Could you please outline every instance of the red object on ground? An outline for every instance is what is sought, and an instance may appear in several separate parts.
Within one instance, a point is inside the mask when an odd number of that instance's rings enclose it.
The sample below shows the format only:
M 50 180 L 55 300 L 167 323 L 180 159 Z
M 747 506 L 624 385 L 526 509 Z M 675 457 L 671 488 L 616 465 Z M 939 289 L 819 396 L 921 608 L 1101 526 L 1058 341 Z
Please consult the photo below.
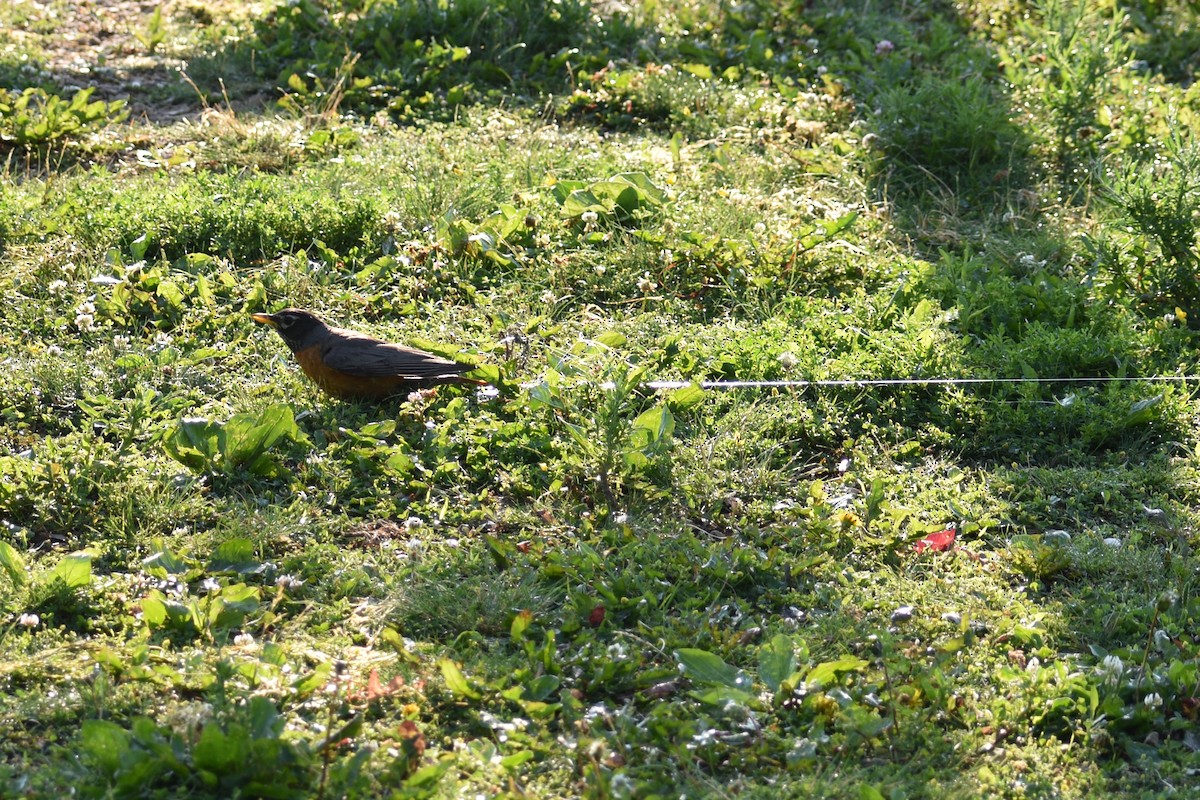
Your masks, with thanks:
M 915 548 L 918 554 L 927 550 L 938 551 L 944 551 L 950 549 L 954 544 L 956 536 L 956 529 L 949 528 L 944 530 L 931 534 L 916 542 Z

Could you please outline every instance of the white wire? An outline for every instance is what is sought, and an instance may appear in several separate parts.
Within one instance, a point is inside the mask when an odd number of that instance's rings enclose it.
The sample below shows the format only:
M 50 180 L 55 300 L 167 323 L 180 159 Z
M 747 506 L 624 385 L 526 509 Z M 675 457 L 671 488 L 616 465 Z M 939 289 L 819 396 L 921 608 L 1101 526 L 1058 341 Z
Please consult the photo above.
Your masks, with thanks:
M 670 390 L 681 389 L 696 385 L 703 389 L 781 388 L 901 386 L 942 386 L 1032 383 L 1036 384 L 1061 383 L 1153 382 L 1181 383 L 1191 381 L 1200 381 L 1200 376 L 1157 376 L 1135 377 L 1105 376 L 1101 377 L 994 378 L 908 378 L 886 379 L 837 379 L 758 381 L 671 381 L 663 380 L 646 382 L 645 387 L 654 390 Z

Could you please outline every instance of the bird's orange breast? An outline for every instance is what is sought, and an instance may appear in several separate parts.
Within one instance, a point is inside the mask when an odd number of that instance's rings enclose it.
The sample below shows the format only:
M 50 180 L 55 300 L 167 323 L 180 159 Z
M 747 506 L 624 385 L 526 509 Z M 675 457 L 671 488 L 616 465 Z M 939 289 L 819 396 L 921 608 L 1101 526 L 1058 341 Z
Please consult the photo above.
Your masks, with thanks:
M 396 394 L 410 386 L 417 388 L 414 383 L 400 376 L 355 376 L 329 367 L 323 362 L 322 349 L 319 345 L 295 352 L 296 359 L 304 373 L 325 392 L 336 397 L 347 399 L 379 399 Z

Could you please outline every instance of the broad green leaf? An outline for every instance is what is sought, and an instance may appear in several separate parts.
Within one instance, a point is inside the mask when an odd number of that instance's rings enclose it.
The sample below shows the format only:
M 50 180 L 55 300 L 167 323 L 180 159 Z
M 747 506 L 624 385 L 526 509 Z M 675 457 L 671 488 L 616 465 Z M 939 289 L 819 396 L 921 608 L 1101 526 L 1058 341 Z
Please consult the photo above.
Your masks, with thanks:
M 7 542 L 0 541 L 0 565 L 7 574 L 14 585 L 18 587 L 24 586 L 27 580 L 26 567 L 19 553 Z
M 164 624 L 167 618 L 167 610 L 166 606 L 162 601 L 157 590 L 155 590 L 149 595 L 141 600 L 140 604 L 143 620 L 149 627 L 154 628 L 158 627 Z
M 835 680 L 842 673 L 859 671 L 868 665 L 868 661 L 852 656 L 848 656 L 834 661 L 824 662 L 814 667 L 805 678 L 805 683 L 820 687 Z
M 778 634 L 760 648 L 759 655 L 759 676 L 772 692 L 778 691 L 781 685 L 796 671 L 796 661 L 794 643 L 790 638 L 782 634 Z
M 850 227 L 858 219 L 858 212 L 850 212 L 834 220 L 821 222 L 827 236 L 832 236 Z
M 623 181 L 635 187 L 638 191 L 640 198 L 644 201 L 648 201 L 654 205 L 662 205 L 668 198 L 667 193 L 653 182 L 645 173 L 638 172 L 634 173 L 623 173 L 616 176 L 616 180 Z
M 1154 409 L 1163 401 L 1164 395 L 1160 393 L 1152 397 L 1146 398 L 1135 403 L 1131 407 L 1123 422 L 1125 426 L 1131 426 L 1144 424 L 1152 421 L 1155 415 Z
M 523 750 L 500 759 L 500 765 L 505 769 L 511 771 L 517 767 L 533 759 L 534 755 L 533 750 Z
M 90 719 L 83 722 L 80 731 L 80 749 L 100 770 L 110 778 L 120 769 L 123 757 L 129 748 L 129 733 L 119 725 L 108 720 Z
M 223 425 L 220 441 L 223 456 L 229 464 L 250 465 L 281 438 L 287 436 L 295 438 L 299 432 L 295 422 L 291 405 L 284 403 L 277 403 L 256 414 L 237 414 Z
M 523 638 L 532 621 L 533 616 L 531 611 L 527 609 L 516 614 L 510 627 L 510 636 L 513 642 L 518 642 Z
M 275 703 L 268 697 L 258 695 L 251 698 L 247 706 L 247 714 L 250 730 L 253 737 L 261 739 L 278 736 L 284 729 L 286 721 L 279 713 Z
M 179 422 L 173 435 L 164 439 L 164 448 L 169 456 L 195 472 L 212 470 L 219 451 L 218 439 L 220 431 L 220 426 L 205 418 L 183 418 Z
M 669 407 L 676 411 L 685 411 L 697 407 L 705 401 L 706 393 L 698 384 L 693 383 L 685 387 L 673 391 L 668 394 L 666 400 Z
M 586 187 L 586 182 L 577 180 L 561 180 L 554 183 L 552 187 L 552 193 L 556 201 L 561 205 L 565 204 L 568 198 L 575 192 Z
M 63 557 L 56 565 L 49 575 L 49 581 L 60 581 L 69 588 L 77 588 L 88 585 L 92 578 L 91 562 L 93 557 L 88 553 L 82 552 L 77 552 Z
M 628 214 L 631 214 L 643 206 L 643 196 L 634 186 L 628 186 L 617 193 L 616 197 L 614 198 L 616 205 Z
M 709 79 L 713 78 L 713 73 L 711 68 L 707 65 L 700 63 L 684 63 L 678 65 L 681 70 L 702 79 Z
M 670 437 L 674 429 L 674 418 L 666 404 L 647 409 L 633 421 L 633 427 L 649 434 L 649 443 L 655 443 Z
M 254 574 L 263 571 L 263 564 L 257 559 L 254 545 L 250 540 L 238 537 L 227 540 L 218 546 L 212 555 L 209 565 L 209 570 L 213 572 L 235 572 L 241 574 Z
M 675 655 L 687 676 L 698 683 L 718 685 L 739 689 L 748 689 L 751 683 L 744 673 L 723 661 L 719 656 L 702 650 L 691 648 L 682 648 L 675 651 Z
M 153 241 L 152 235 L 147 231 L 132 241 L 129 246 L 129 250 L 134 261 L 142 261 L 146 253 Z
M 249 748 L 249 735 L 241 725 L 230 724 L 227 731 L 223 731 L 220 724 L 214 720 L 204 725 L 198 740 L 192 749 L 192 759 L 197 769 L 210 771 L 218 775 L 236 769 L 238 762 L 247 756 Z
M 532 680 L 528 685 L 527 698 L 534 701 L 543 701 L 559 688 L 561 684 L 561 680 L 558 676 L 550 674 L 543 674 Z
M 385 468 L 400 477 L 408 476 L 413 470 L 416 463 L 413 460 L 404 450 L 404 446 L 398 445 L 387 449 L 388 455 L 384 463 Z
M 760 705 L 757 699 L 751 692 L 726 686 L 712 686 L 688 692 L 688 696 L 707 705 L 726 708 L 731 704 L 746 706 L 756 706 Z
M 156 290 L 156 295 L 171 309 L 175 311 L 181 311 L 185 304 L 186 298 L 178 283 L 172 280 L 164 279 L 159 284 Z
M 608 207 L 593 192 L 587 189 L 582 189 L 569 193 L 562 205 L 562 216 L 570 218 L 576 218 L 589 211 L 599 214 L 608 214 Z
M 187 572 L 191 566 L 190 562 L 186 561 L 165 547 L 160 539 L 151 544 L 161 549 L 142 560 L 143 568 L 156 577 L 165 577 L 169 574 L 181 574 Z
M 627 344 L 627 337 L 620 333 L 615 331 L 606 331 L 594 337 L 594 341 L 611 348 L 620 348 Z
M 365 424 L 357 432 L 363 436 L 378 439 L 384 439 L 390 436 L 394 433 L 396 426 L 396 420 L 392 419 L 379 421 Z
M 479 693 L 472 688 L 458 666 L 453 661 L 443 658 L 438 663 L 448 689 L 454 693 L 473 699 L 479 699 Z

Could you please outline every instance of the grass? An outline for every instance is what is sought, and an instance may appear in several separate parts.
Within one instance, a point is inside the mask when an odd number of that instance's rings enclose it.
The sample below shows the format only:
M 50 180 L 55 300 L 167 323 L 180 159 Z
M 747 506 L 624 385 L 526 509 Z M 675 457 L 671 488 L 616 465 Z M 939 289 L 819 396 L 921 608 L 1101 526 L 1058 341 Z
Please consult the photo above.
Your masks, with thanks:
M 0 336 L 6 364 L 0 382 L 0 772 L 4 796 L 167 797 L 1080 797 L 1189 796 L 1196 790 L 1198 446 L 1193 371 L 1197 324 L 1195 92 L 1188 88 L 1195 12 L 1182 7 L 1037 4 L 807 4 L 305 1 L 251 5 L 166 3 L 103 19 L 59 2 L 6 8 L 0 74 Z M 477 360 L 497 372 L 498 397 L 455 387 L 371 405 L 323 398 L 251 312 L 301 305 L 347 327 Z M 649 381 L 1025 378 L 994 384 L 652 390 Z M 64 23 L 81 35 L 69 54 L 58 37 Z

